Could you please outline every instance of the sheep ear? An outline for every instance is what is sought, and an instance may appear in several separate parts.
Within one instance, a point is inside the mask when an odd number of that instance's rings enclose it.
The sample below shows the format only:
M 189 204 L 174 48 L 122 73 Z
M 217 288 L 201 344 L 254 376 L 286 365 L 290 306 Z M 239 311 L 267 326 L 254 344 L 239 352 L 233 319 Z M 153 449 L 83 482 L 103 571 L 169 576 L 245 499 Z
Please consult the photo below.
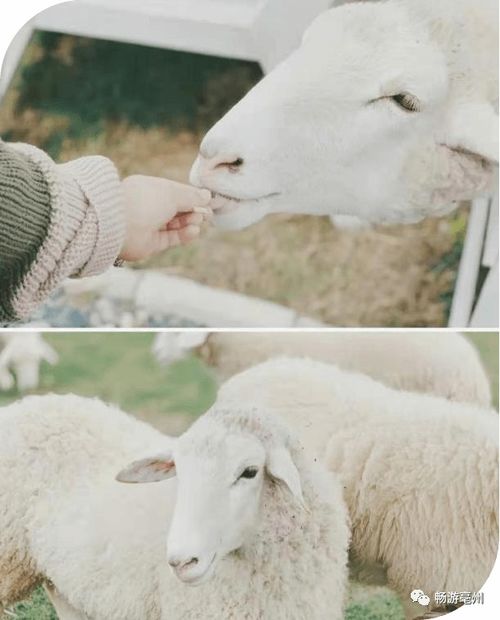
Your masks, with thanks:
M 117 481 L 125 483 L 149 483 L 162 481 L 175 476 L 175 464 L 173 460 L 171 451 L 156 456 L 139 460 L 133 462 L 120 472 L 116 477 Z
M 294 463 L 288 450 L 283 447 L 271 449 L 268 455 L 266 467 L 267 471 L 271 478 L 285 485 L 292 494 L 303 507 L 304 501 L 299 473 Z
M 499 122 L 498 115 L 490 104 L 484 103 L 470 103 L 455 106 L 450 112 L 444 129 L 443 144 L 455 151 L 468 153 L 484 159 L 487 164 L 499 164 L 498 143 Z

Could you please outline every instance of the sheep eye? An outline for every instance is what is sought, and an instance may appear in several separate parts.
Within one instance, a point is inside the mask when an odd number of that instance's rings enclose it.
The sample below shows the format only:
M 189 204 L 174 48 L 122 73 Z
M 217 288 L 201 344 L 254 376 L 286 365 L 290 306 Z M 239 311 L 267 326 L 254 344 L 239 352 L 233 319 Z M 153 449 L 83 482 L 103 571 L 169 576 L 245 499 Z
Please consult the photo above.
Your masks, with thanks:
M 419 99 L 415 96 L 409 93 L 400 93 L 389 98 L 393 101 L 401 108 L 406 111 L 414 113 L 421 111 L 421 105 Z
M 258 468 L 254 467 L 247 467 L 241 474 L 238 479 L 251 479 L 255 478 L 258 472 Z

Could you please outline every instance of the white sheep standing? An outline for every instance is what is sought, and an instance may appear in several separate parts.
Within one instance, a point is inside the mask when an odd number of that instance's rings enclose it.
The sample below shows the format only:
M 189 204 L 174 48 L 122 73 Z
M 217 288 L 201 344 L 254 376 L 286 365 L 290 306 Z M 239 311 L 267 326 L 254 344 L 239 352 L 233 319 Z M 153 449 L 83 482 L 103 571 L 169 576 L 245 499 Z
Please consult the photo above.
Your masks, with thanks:
M 250 225 L 271 213 L 297 213 L 335 216 L 345 223 L 386 224 L 416 222 L 451 212 L 460 203 L 493 191 L 498 163 L 498 1 L 492 0 L 389 0 L 377 2 L 355 2 L 331 9 L 320 15 L 306 32 L 301 47 L 260 82 L 206 134 L 192 170 L 191 181 L 214 192 L 215 221 L 221 228 L 238 229 Z
M 0 603 L 5 606 L 26 596 L 38 583 L 45 583 L 62 620 L 212 620 L 244 618 L 248 620 L 341 620 L 347 576 L 348 520 L 341 489 L 334 477 L 306 456 L 298 443 L 281 422 L 263 411 L 240 406 L 229 410 L 214 408 L 195 422 L 179 439 L 168 438 L 144 424 L 99 401 L 70 396 L 30 397 L 0 410 L 0 495 L 3 499 L 0 505 Z M 118 471 L 121 482 L 161 482 L 157 485 L 124 485 L 114 481 Z
M 411 592 L 420 587 L 431 600 L 429 609 L 436 609 L 435 592 L 478 592 L 484 584 L 495 562 L 498 539 L 498 416 L 495 411 L 424 395 L 393 390 L 363 375 L 345 372 L 336 366 L 310 360 L 282 358 L 265 362 L 234 377 L 221 387 L 216 406 L 233 407 L 242 402 L 268 408 L 282 416 L 298 436 L 308 452 L 317 457 L 341 478 L 352 524 L 351 558 L 362 573 L 376 566 L 386 571 L 388 585 L 399 593 L 409 619 L 422 614 L 422 607 L 410 599 Z
M 461 334 L 445 332 L 435 333 L 397 333 L 367 333 L 333 332 L 327 333 L 297 332 L 265 333 L 185 331 L 181 332 L 163 332 L 157 335 L 153 348 L 155 356 L 163 363 L 170 363 L 183 358 L 193 352 L 206 363 L 215 369 L 218 378 L 223 380 L 253 365 L 279 355 L 307 357 L 321 361 L 334 363 L 346 370 L 358 371 L 395 388 L 432 394 L 461 402 L 472 402 L 486 407 L 491 405 L 491 392 L 488 378 L 475 347 Z
M 17 387 L 20 392 L 37 389 L 39 385 L 41 363 L 45 361 L 51 365 L 57 364 L 59 358 L 56 352 L 43 338 L 39 332 L 7 332 L 0 335 L 0 348 L 3 342 L 3 347 L 0 351 L 0 389 L 8 391 L 13 388 L 17 382 Z

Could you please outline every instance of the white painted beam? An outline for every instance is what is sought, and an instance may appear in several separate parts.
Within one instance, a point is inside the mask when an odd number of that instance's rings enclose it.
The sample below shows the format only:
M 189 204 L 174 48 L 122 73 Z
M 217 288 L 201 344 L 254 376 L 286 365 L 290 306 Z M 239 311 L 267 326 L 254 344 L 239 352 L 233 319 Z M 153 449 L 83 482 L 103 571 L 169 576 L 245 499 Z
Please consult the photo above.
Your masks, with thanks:
M 489 199 L 482 198 L 473 201 L 471 210 L 457 278 L 449 321 L 449 327 L 462 328 L 469 326 L 474 301 L 476 285 L 482 256 L 484 239 L 489 210 Z

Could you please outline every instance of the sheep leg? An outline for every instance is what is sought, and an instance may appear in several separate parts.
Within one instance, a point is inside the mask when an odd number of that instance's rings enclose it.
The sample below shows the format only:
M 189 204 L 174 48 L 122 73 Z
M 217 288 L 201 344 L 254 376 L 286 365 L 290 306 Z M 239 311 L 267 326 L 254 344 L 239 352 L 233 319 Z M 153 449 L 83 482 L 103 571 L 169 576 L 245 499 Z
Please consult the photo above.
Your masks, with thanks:
M 44 588 L 50 600 L 56 611 L 59 620 L 90 620 L 86 615 L 74 609 L 57 591 L 54 586 L 44 585 Z

